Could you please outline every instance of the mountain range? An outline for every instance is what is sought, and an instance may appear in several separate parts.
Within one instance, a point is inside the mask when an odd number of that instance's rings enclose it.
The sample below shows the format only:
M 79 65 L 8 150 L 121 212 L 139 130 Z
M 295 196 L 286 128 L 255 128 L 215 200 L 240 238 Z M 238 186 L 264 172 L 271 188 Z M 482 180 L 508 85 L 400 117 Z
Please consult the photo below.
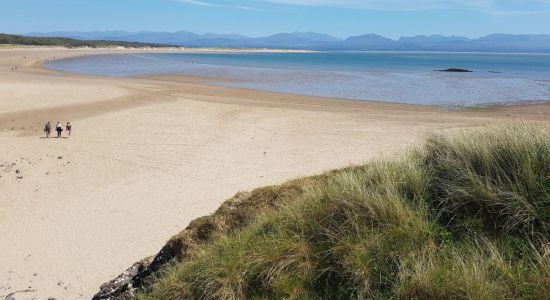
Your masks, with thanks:
M 550 53 L 550 35 L 543 34 L 531 35 L 494 34 L 474 39 L 460 36 L 424 35 L 409 37 L 402 37 L 396 40 L 375 34 L 368 34 L 350 37 L 342 39 L 325 34 L 310 32 L 281 33 L 263 37 L 252 37 L 236 34 L 218 34 L 212 33 L 198 34 L 188 31 L 166 32 L 157 32 L 145 31 L 136 33 L 120 31 L 69 32 L 63 31 L 45 33 L 33 32 L 23 35 L 35 37 L 63 37 L 86 40 L 99 40 L 150 43 L 189 47 L 253 48 L 301 49 L 308 50 L 341 51 L 468 51 L 491 52 L 513 52 Z

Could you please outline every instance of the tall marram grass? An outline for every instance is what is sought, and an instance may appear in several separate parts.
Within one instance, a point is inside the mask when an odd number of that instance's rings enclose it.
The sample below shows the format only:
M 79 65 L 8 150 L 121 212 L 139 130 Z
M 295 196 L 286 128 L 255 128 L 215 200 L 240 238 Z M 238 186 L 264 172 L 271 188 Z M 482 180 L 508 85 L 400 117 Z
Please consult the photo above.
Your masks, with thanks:
M 550 299 L 550 136 L 544 129 L 526 125 L 472 130 L 451 137 L 436 135 L 429 137 L 422 148 L 398 160 L 373 162 L 367 165 L 334 171 L 300 193 L 288 193 L 282 201 L 283 205 L 257 212 L 252 223 L 237 232 L 216 235 L 191 257 L 166 269 L 153 281 L 149 292 L 138 297 L 142 299 L 466 299 Z
M 542 237 L 547 236 L 550 229 L 550 166 L 549 135 L 534 127 L 516 126 L 511 128 L 481 132 L 470 132 L 454 138 L 432 137 L 426 142 L 425 167 L 431 173 L 430 198 L 434 207 L 438 209 L 444 221 L 449 223 L 456 233 L 468 230 L 479 230 L 496 234 L 518 234 Z M 475 226 L 470 222 L 472 214 L 479 216 L 476 220 L 481 222 Z

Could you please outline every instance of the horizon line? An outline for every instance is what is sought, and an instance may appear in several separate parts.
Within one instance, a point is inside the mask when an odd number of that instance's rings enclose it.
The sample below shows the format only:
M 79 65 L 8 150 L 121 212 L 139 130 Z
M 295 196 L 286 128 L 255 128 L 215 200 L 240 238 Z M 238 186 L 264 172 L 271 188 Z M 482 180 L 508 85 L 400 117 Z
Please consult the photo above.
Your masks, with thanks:
M 327 35 L 334 38 L 344 40 L 354 37 L 369 35 L 375 35 L 396 41 L 402 38 L 417 37 L 424 36 L 429 37 L 434 36 L 453 37 L 457 37 L 471 39 L 477 39 L 493 35 L 508 35 L 517 36 L 519 35 L 534 36 L 540 35 L 545 36 L 550 36 L 550 33 L 515 33 L 495 32 L 477 36 L 471 36 L 456 34 L 446 34 L 436 33 L 426 34 L 406 35 L 402 35 L 396 38 L 373 32 L 354 35 L 347 35 L 346 37 L 338 36 L 322 32 L 314 31 L 284 31 L 266 34 L 267 35 L 254 36 L 236 32 L 229 32 L 225 33 L 217 32 L 196 32 L 183 29 L 172 31 L 141 30 L 137 31 L 132 31 L 116 29 L 111 29 L 107 30 L 87 30 L 83 31 L 77 30 L 58 30 L 41 32 L 43 31 L 34 31 L 23 33 L 11 33 L 3 32 L 9 34 L 27 36 L 33 34 L 51 34 L 59 32 L 62 33 L 97 33 L 122 32 L 131 34 L 146 33 L 170 33 L 172 34 L 181 32 L 185 32 L 200 35 L 212 34 L 223 35 L 239 35 L 250 38 L 261 38 L 281 34 L 286 34 L 307 33 Z

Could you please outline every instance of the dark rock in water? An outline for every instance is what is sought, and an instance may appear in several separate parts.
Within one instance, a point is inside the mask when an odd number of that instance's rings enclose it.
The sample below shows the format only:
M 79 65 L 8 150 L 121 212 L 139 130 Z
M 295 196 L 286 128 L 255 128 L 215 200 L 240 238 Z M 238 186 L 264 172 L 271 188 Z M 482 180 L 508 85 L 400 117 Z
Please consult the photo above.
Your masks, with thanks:
M 450 69 L 438 70 L 434 70 L 437 72 L 447 72 L 462 73 L 466 73 L 473 72 L 473 71 L 465 69 L 455 68 L 448 68 Z

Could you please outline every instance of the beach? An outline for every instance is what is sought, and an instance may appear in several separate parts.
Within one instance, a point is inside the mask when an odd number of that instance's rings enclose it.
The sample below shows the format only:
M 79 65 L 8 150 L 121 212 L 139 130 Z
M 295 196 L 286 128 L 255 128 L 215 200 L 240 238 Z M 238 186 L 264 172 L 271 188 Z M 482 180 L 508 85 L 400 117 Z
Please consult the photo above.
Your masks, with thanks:
M 446 110 L 433 106 L 420 106 L 310 97 L 207 85 L 203 78 L 183 76 L 163 76 L 132 78 L 112 78 L 75 75 L 47 70 L 42 67 L 44 61 L 86 55 L 158 50 L 69 49 L 59 48 L 0 48 L 0 238 L 3 242 L 0 251 L 0 299 L 12 293 L 15 299 L 90 299 L 102 283 L 108 281 L 139 260 L 157 253 L 167 240 L 194 219 L 213 212 L 222 202 L 238 192 L 392 155 L 413 145 L 428 134 L 452 132 L 461 128 L 520 121 L 537 122 L 550 127 L 550 103 L 498 106 L 482 109 Z M 72 138 L 43 138 L 42 126 L 47 120 L 73 123 Z

